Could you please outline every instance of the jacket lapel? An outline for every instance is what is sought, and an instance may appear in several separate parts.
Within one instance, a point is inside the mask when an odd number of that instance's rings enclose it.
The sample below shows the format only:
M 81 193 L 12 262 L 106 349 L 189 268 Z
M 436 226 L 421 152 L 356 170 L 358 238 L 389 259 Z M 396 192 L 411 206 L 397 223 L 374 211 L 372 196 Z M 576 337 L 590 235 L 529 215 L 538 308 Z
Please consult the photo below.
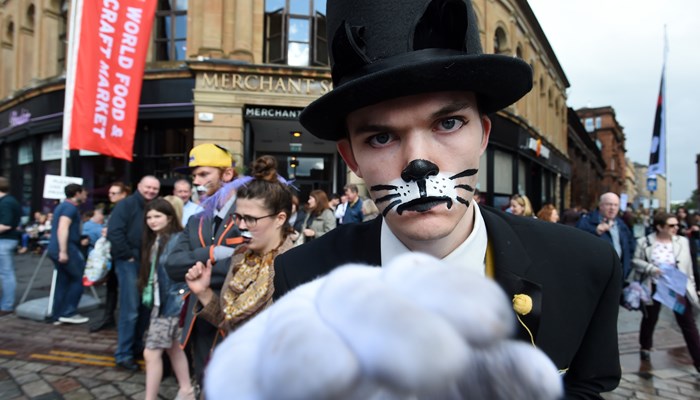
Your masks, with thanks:
M 526 341 L 536 340 L 541 318 L 542 306 L 542 288 L 540 284 L 527 278 L 529 269 L 532 265 L 532 261 L 514 230 L 492 210 L 486 207 L 480 207 L 481 212 L 487 229 L 489 244 L 493 250 L 495 279 L 506 293 L 511 301 L 516 294 L 528 295 L 532 300 L 532 310 L 525 315 L 518 315 L 522 322 L 517 329 L 518 337 Z M 524 324 L 527 329 L 521 325 Z

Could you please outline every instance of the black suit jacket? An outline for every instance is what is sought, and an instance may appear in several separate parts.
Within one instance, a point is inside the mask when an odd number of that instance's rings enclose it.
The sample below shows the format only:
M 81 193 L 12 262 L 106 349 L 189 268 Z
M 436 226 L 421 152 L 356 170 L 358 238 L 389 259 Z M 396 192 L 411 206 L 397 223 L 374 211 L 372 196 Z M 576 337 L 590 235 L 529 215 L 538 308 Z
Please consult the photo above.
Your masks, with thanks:
M 612 247 L 587 233 L 570 227 L 507 214 L 488 207 L 481 207 L 490 245 L 494 249 L 495 279 L 510 298 L 517 294 L 528 294 L 533 300 L 533 311 L 521 318 L 533 334 L 536 346 L 546 353 L 559 369 L 566 371 L 564 379 L 567 398 L 600 398 L 599 393 L 613 390 L 618 384 L 621 373 L 618 348 L 617 321 L 621 281 L 620 261 Z M 381 265 L 380 237 L 381 218 L 360 224 L 342 225 L 318 239 L 278 256 L 275 261 L 275 299 L 295 287 L 326 274 L 336 267 L 351 262 Z M 517 337 L 530 343 L 529 333 L 518 324 Z M 525 359 L 522 367 L 528 368 Z

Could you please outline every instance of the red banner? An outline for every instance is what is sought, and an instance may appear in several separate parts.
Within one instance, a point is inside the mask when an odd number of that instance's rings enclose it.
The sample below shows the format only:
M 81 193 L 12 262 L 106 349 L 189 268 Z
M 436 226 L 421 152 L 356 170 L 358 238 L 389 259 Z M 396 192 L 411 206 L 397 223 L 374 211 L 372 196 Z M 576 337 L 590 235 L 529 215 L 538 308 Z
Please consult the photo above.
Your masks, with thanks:
M 71 114 L 66 123 L 71 123 L 69 148 L 95 151 L 102 154 L 131 161 L 133 157 L 133 146 L 145 62 L 156 6 L 156 0 L 88 0 L 83 2 L 82 14 L 77 46 L 74 51 L 76 63 L 75 76 L 67 78 L 67 94 L 71 93 L 68 80 L 74 79 Z

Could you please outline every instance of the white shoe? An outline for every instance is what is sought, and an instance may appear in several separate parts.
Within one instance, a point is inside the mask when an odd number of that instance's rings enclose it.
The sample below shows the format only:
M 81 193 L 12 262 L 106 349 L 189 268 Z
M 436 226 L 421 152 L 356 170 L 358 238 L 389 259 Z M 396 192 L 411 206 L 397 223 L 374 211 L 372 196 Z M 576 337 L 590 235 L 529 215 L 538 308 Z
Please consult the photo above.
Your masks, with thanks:
M 75 324 L 83 324 L 88 322 L 89 320 L 90 319 L 79 314 L 75 314 L 75 315 L 68 317 L 59 317 L 58 321 L 62 323 Z

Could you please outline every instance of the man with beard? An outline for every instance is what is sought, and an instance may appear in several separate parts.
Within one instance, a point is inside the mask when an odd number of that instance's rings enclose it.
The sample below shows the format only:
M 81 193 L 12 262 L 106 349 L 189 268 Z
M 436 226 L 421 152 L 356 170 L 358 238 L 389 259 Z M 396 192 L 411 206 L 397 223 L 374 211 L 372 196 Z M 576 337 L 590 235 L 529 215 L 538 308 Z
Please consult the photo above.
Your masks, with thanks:
M 134 356 L 139 356 L 143 349 L 143 343 L 142 339 L 145 328 L 147 314 L 141 311 L 141 299 L 137 284 L 140 265 L 140 254 L 144 221 L 144 207 L 146 203 L 157 197 L 160 189 L 160 182 L 155 176 L 147 175 L 140 180 L 134 193 L 125 199 L 117 203 L 109 219 L 107 238 L 111 244 L 111 252 L 113 265 L 117 276 L 119 299 L 119 314 L 117 327 L 118 341 L 115 357 L 116 365 L 120 368 L 132 371 L 138 370 L 138 366 L 134 360 Z
M 518 218 L 473 202 L 473 193 L 478 180 L 479 160 L 487 149 L 492 124 L 489 115 L 514 103 L 532 89 L 532 69 L 520 58 L 482 53 L 476 16 L 469 0 L 329 0 L 327 4 L 327 28 L 334 89 L 306 107 L 299 118 L 306 129 L 319 138 L 336 141 L 339 153 L 355 175 L 363 178 L 383 217 L 360 224 L 341 225 L 321 238 L 275 258 L 275 295 L 278 299 L 291 289 L 350 262 L 384 266 L 399 255 L 411 252 L 423 252 L 465 269 L 468 260 L 484 260 L 475 264 L 474 272 L 495 279 L 508 296 L 528 306 L 515 308 L 519 321 L 517 337 L 542 349 L 562 373 L 567 397 L 598 398 L 600 392 L 615 389 L 621 376 L 617 338 L 618 301 L 621 288 L 619 259 L 611 246 L 581 231 L 531 219 Z
M 224 184 L 233 181 L 237 174 L 234 168 L 235 164 L 232 156 L 226 149 L 214 144 L 201 144 L 191 149 L 188 166 L 176 169 L 176 172 L 192 174 L 194 187 L 199 192 L 203 211 L 190 218 L 167 261 L 167 270 L 170 278 L 178 282 L 184 282 L 186 272 L 198 262 L 205 263 L 210 260 L 213 264 L 211 288 L 218 293 L 222 286 L 228 271 L 230 258 L 236 245 L 242 243 L 239 230 L 235 225 L 233 215 L 235 211 L 235 192 L 220 191 Z M 180 344 L 189 348 L 188 354 L 192 357 L 195 378 L 201 383 L 203 373 L 217 333 L 217 327 L 202 319 L 195 318 L 192 307 L 197 303 L 188 299 L 184 325 Z

